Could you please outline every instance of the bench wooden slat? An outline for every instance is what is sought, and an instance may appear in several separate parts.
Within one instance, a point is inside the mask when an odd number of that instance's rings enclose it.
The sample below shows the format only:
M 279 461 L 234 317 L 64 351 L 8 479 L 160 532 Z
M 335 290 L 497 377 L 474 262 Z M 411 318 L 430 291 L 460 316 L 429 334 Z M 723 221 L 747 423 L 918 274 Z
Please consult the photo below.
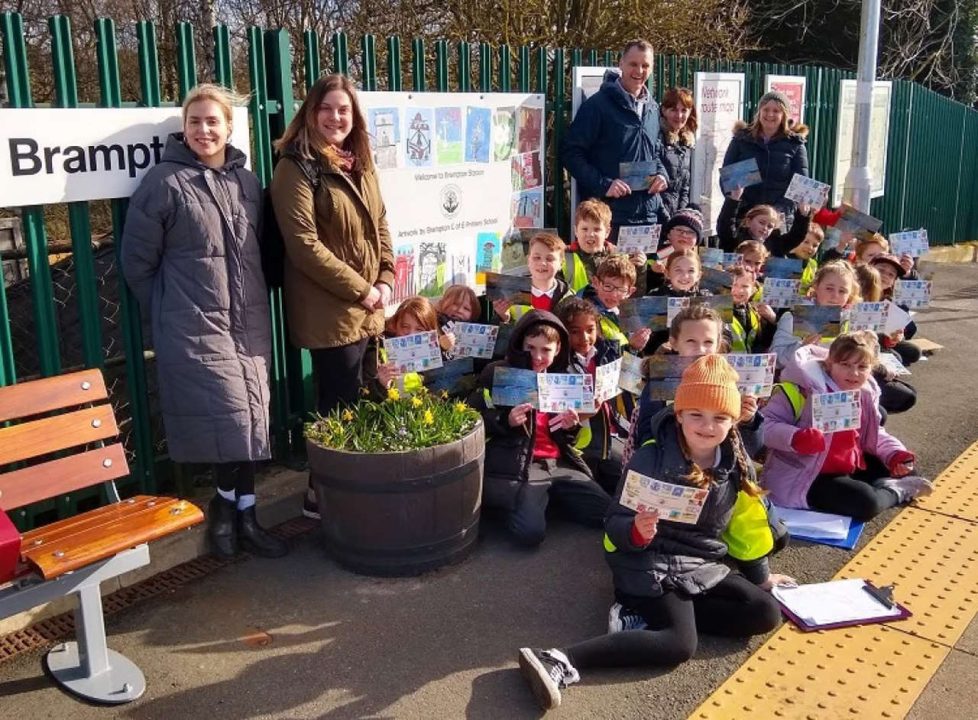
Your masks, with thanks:
M 118 431 L 111 405 L 106 404 L 14 425 L 0 429 L 0 465 L 16 462 L 115 436 Z
M 0 422 L 29 416 L 103 400 L 108 397 L 102 374 L 97 368 L 73 373 L 45 378 L 0 388 Z M 83 389 L 83 383 L 88 383 L 89 389 Z
M 61 495 L 126 476 L 129 471 L 123 445 L 116 444 L 24 468 L 0 475 L 0 508 L 10 510 L 49 498 Z
M 38 571 L 45 579 L 50 579 L 110 557 L 128 548 L 163 537 L 201 522 L 204 516 L 198 507 L 187 501 L 170 498 L 141 496 L 135 498 L 67 519 L 25 534 L 22 539 L 21 552 L 22 558 Z M 98 521 L 93 523 L 90 516 L 97 516 Z

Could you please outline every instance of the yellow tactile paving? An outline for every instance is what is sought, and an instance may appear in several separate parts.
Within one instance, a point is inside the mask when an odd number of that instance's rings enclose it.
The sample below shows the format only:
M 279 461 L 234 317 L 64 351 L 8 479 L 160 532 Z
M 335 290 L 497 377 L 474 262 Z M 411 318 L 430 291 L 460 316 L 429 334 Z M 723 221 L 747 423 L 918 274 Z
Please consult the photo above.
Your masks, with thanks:
M 975 443 L 934 479 L 935 491 L 929 496 L 916 502 L 918 507 L 978 522 L 978 443 Z
M 915 508 L 906 508 L 860 551 L 835 577 L 867 579 L 878 585 L 895 584 L 894 597 L 912 611 L 914 617 L 892 624 L 893 628 L 953 647 L 978 611 L 978 525 L 972 522 Z
M 806 634 L 787 623 L 690 716 L 691 720 L 739 720 L 744 717 L 816 720 L 842 718 L 904 718 L 978 611 L 978 442 L 956 459 L 937 479 L 935 493 L 915 507 L 905 509 L 860 551 L 835 577 L 861 577 L 880 585 L 895 584 L 895 597 L 914 613 L 905 621 Z
M 690 720 L 730 720 L 782 718 L 789 720 L 825 720 L 841 718 L 903 718 L 951 650 L 947 647 L 877 625 L 813 633 L 803 633 L 786 624 L 690 716 Z

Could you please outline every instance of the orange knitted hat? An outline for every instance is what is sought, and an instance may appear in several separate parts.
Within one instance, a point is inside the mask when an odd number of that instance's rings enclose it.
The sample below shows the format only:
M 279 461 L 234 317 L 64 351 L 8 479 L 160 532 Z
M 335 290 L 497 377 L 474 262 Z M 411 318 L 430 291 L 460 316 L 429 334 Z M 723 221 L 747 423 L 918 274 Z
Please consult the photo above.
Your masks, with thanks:
M 675 396 L 674 409 L 676 413 L 692 409 L 725 414 L 738 420 L 741 412 L 741 397 L 736 384 L 739 376 L 723 356 L 717 355 L 706 355 L 697 359 L 684 371 Z

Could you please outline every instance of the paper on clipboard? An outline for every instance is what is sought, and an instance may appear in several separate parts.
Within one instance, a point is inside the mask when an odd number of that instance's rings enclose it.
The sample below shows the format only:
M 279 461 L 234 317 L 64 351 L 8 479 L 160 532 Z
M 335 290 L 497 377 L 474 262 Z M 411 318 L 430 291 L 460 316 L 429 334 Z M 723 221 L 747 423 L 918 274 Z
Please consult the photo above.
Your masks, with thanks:
M 896 603 L 889 609 L 862 588 L 867 584 L 863 579 L 846 579 L 805 585 L 794 588 L 775 586 L 771 593 L 787 611 L 797 618 L 809 629 L 828 626 L 857 624 L 863 622 L 879 622 L 906 617 L 908 612 Z

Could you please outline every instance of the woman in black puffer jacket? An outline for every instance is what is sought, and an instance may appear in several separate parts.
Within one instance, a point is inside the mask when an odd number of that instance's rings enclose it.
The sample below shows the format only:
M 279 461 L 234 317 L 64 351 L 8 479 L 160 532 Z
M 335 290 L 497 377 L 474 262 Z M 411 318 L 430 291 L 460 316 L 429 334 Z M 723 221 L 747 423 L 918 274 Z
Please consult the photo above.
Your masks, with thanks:
M 661 106 L 660 138 L 662 143 L 662 151 L 661 158 L 668 175 L 668 187 L 660 195 L 667 219 L 672 217 L 676 212 L 690 206 L 691 178 L 691 161 L 698 121 L 692 93 L 687 88 L 671 88 L 664 94 Z

